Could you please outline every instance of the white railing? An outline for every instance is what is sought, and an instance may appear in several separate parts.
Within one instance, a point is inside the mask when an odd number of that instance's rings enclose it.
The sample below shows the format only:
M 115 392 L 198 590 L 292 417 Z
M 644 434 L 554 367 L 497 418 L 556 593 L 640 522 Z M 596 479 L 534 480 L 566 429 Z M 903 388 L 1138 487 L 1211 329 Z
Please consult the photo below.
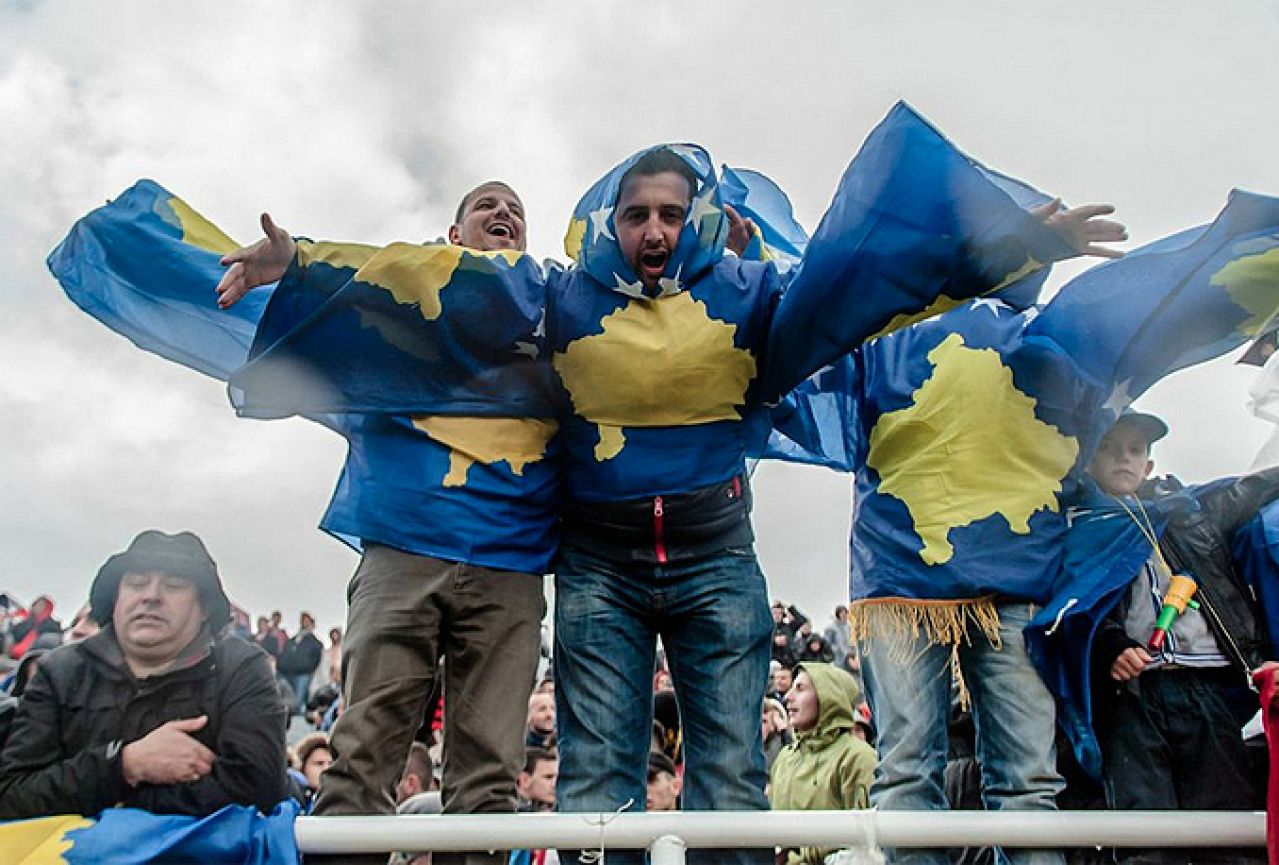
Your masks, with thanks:
M 1265 815 L 1261 812 L 1112 811 L 1011 812 L 955 811 L 927 812 L 824 811 L 478 815 L 464 816 L 416 815 L 370 817 L 306 817 L 297 819 L 295 835 L 303 853 L 342 853 L 404 851 L 473 851 L 528 848 L 611 849 L 650 848 L 654 865 L 683 865 L 685 848 L 764 847 L 797 847 L 864 848 L 880 846 L 911 848 L 996 846 L 1029 848 L 1104 847 L 1259 847 L 1265 845 Z

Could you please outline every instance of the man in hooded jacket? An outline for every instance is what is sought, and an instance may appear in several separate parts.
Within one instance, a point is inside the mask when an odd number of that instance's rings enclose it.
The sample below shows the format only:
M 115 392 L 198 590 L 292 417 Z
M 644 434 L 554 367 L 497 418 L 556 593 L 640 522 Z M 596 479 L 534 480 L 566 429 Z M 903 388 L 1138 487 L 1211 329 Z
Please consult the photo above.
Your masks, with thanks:
M 873 748 L 853 733 L 856 722 L 855 707 L 860 698 L 860 688 L 852 675 L 829 664 L 804 662 L 795 668 L 795 683 L 785 699 L 795 738 L 794 743 L 783 749 L 774 763 L 770 775 L 770 806 L 776 810 L 822 810 L 867 808 L 877 759 Z M 831 850 L 805 847 L 788 851 L 788 865 L 819 865 Z

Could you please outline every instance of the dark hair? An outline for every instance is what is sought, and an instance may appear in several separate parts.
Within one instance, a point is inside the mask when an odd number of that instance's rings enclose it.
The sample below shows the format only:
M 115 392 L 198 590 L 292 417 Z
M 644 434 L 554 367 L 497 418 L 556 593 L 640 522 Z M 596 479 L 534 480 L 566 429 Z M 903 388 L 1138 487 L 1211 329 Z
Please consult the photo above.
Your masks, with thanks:
M 490 180 L 476 186 L 466 193 L 461 200 L 457 208 L 455 215 L 454 224 L 460 224 L 462 222 L 472 198 L 482 189 L 489 187 L 499 187 L 506 190 L 519 199 L 519 195 L 514 189 L 504 182 L 499 180 Z
M 411 744 L 402 777 L 416 776 L 424 790 L 429 789 L 434 781 L 434 761 L 425 743 L 415 741 Z
M 618 189 L 618 202 L 622 198 L 629 183 L 634 179 L 640 177 L 649 177 L 665 173 L 674 173 L 684 178 L 688 182 L 690 200 L 696 193 L 700 183 L 697 175 L 684 159 L 667 149 L 659 149 L 648 152 L 626 171 L 621 180 Z
M 545 761 L 558 761 L 558 754 L 556 750 L 550 748 L 538 747 L 526 747 L 525 763 L 522 771 L 527 774 L 532 774 L 536 769 L 537 763 Z

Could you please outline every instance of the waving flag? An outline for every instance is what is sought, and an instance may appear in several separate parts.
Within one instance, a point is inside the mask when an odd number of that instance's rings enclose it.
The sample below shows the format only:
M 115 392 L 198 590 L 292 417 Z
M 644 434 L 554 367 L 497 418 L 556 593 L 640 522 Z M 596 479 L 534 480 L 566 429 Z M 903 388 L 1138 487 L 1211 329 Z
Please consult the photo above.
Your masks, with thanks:
M 230 311 L 218 310 L 214 289 L 224 271 L 218 260 L 239 245 L 183 201 L 152 180 L 141 180 L 118 198 L 77 221 L 66 238 L 48 255 L 48 266 L 74 304 L 144 349 L 222 380 L 246 362 L 259 319 L 274 287 L 265 286 L 249 294 Z
M 533 258 L 513 251 L 483 252 L 446 244 L 396 244 L 374 251 L 338 290 L 316 297 L 310 280 L 287 275 L 264 313 L 250 363 L 231 378 L 233 401 L 241 415 L 261 417 L 328 411 L 386 411 L 479 416 L 548 416 L 552 414 L 542 362 L 544 275 Z
M 841 180 L 831 204 L 813 236 L 780 304 L 768 350 L 771 379 L 763 389 L 766 398 L 781 396 L 815 369 L 834 361 L 853 347 L 845 332 L 848 320 L 874 320 L 881 334 L 952 308 L 967 299 L 1004 287 L 1074 252 L 1006 192 L 1004 180 L 961 152 L 905 103 L 898 103 L 871 134 Z
M 237 865 L 297 865 L 299 857 L 293 829 L 299 806 L 290 799 L 280 803 L 269 817 L 246 806 L 227 806 L 207 817 L 156 815 L 134 809 L 110 809 L 91 820 L 73 815 L 0 823 L 0 850 L 4 851 L 4 861 L 10 865 L 138 865 L 168 862 L 233 863 Z
M 1028 343 L 1047 338 L 1073 357 L 1080 372 L 1092 382 L 1115 383 L 1108 405 L 1117 413 L 1163 375 L 1219 355 L 1258 335 L 1271 319 L 1279 302 L 1279 200 L 1235 190 L 1215 222 L 1155 242 L 1118 260 L 1100 265 L 1075 278 L 1027 329 Z

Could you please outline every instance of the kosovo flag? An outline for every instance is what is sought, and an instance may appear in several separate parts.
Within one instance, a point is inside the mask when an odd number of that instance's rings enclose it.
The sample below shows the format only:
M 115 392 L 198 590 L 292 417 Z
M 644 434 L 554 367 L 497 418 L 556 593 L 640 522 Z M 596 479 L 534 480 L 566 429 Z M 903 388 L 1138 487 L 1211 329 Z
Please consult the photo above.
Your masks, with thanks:
M 832 362 L 854 347 L 846 337 L 846 321 L 880 320 L 882 334 L 957 306 L 961 301 L 997 290 L 1075 252 L 1008 193 L 1004 179 L 965 155 L 905 103 L 898 103 L 872 132 L 842 178 L 830 206 L 809 243 L 778 309 L 767 352 L 773 380 L 762 390 L 766 398 L 783 395 L 814 370 Z
M 724 165 L 721 170 L 721 192 L 724 203 L 735 208 L 742 217 L 751 219 L 755 225 L 755 231 L 747 247 L 741 254 L 743 259 L 774 262 L 779 272 L 786 273 L 798 264 L 808 243 L 808 234 L 795 219 L 790 201 L 783 191 L 768 177 L 758 172 L 743 168 L 734 168 Z
M 1184 231 L 1089 270 L 1072 280 L 1027 329 L 1027 342 L 1050 341 L 1072 357 L 1078 370 L 1092 383 L 1114 383 L 1108 402 L 1113 417 L 1163 375 L 1217 356 L 1255 337 L 1265 328 L 1279 304 L 1279 199 L 1237 191 L 1232 192 L 1225 207 L 1212 224 Z
M 206 817 L 158 815 L 135 809 L 108 809 L 92 820 L 77 816 L 56 816 L 0 824 L 0 848 L 8 865 L 142 865 L 146 863 L 234 863 L 238 865 L 298 865 L 299 855 L 293 829 L 299 806 L 292 800 L 285 800 L 267 817 L 250 807 L 229 805 Z
M 542 310 L 558 301 L 568 277 L 556 269 L 544 274 L 530 258 L 509 253 L 480 253 L 440 244 L 433 247 L 391 246 L 369 259 L 347 285 L 330 295 L 297 300 L 307 285 L 286 280 L 270 300 L 248 365 L 232 378 L 232 398 L 241 414 L 266 417 L 306 411 L 368 411 L 547 417 L 554 409 L 539 362 L 545 345 Z M 825 218 L 792 274 L 760 352 L 765 364 L 750 397 L 770 403 L 870 335 L 898 327 L 1034 272 L 1071 252 L 1006 190 L 1000 178 L 960 152 L 908 106 L 899 103 L 869 137 L 843 177 Z M 727 229 L 722 204 L 737 202 L 746 214 L 768 221 L 780 192 L 736 168 L 721 182 L 707 153 L 694 145 L 665 145 L 688 163 L 700 180 L 676 251 L 654 292 L 661 298 L 684 290 L 720 260 Z M 644 300 L 644 288 L 618 252 L 613 210 L 621 177 L 642 151 L 601 178 L 576 205 L 564 244 L 577 267 L 620 295 Z M 761 238 L 759 254 L 782 262 L 798 253 L 803 230 L 778 218 L 772 238 Z
M 247 365 L 230 378 L 232 402 L 241 416 L 280 417 L 298 413 L 383 411 L 440 415 L 549 417 L 553 414 L 543 354 L 545 276 L 533 258 L 514 251 L 485 252 L 442 243 L 424 245 L 398 243 L 373 251 L 337 290 L 325 282 L 317 293 L 308 267 L 293 268 L 280 283 L 264 313 Z
M 224 271 L 220 258 L 240 246 L 182 200 L 153 181 L 143 179 L 114 200 L 77 221 L 65 239 L 49 255 L 46 263 L 69 297 L 80 308 L 144 349 L 223 381 L 246 362 L 259 319 L 274 287 L 269 285 L 251 292 L 230 310 L 219 310 L 214 289 Z
M 1236 532 L 1232 552 L 1242 575 L 1261 605 L 1268 636 L 1272 647 L 1279 647 L 1279 500 L 1265 506 L 1248 522 Z

